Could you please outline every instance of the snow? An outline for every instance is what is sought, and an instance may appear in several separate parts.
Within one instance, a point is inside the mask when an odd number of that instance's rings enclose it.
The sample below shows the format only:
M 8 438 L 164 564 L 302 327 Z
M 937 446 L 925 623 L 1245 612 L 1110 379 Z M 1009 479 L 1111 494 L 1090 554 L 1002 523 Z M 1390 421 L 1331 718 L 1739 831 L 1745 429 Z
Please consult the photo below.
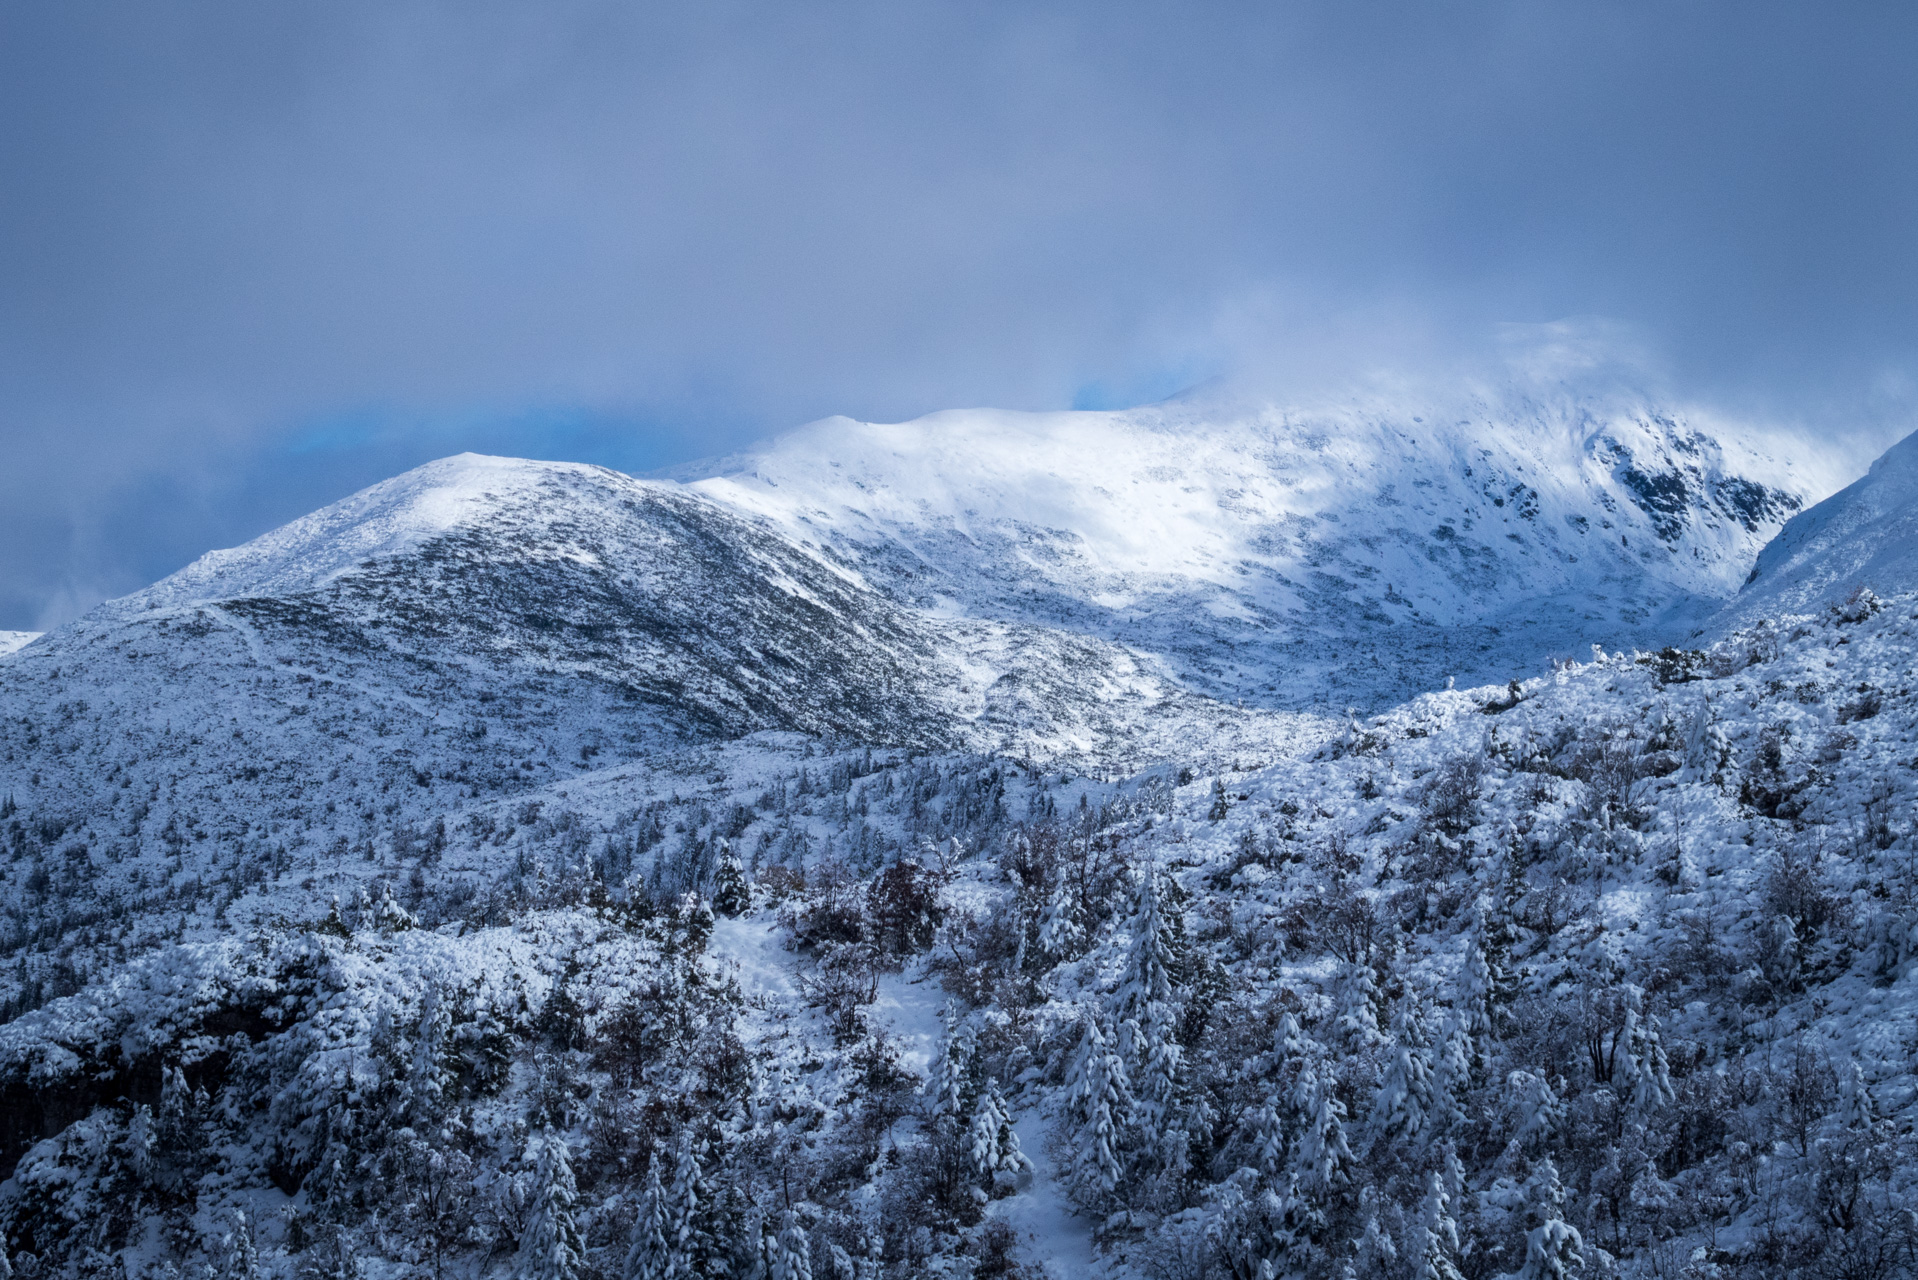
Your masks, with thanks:
M 744 454 L 671 471 L 703 494 L 826 547 L 877 585 L 936 614 L 1046 622 L 1144 649 L 1192 689 L 1257 705 L 1312 706 L 1391 702 L 1454 674 L 1489 679 L 1498 668 L 1535 668 L 1600 636 L 1615 646 L 1666 644 L 1737 589 L 1758 550 L 1786 515 L 1847 481 L 1860 461 L 1807 436 L 1716 420 L 1625 392 L 1523 385 L 1458 393 L 1426 403 L 1392 395 L 1294 407 L 1191 399 L 1120 412 L 947 411 L 898 425 L 827 418 Z M 1399 662 L 1378 666 L 1375 646 L 1395 648 Z
M 940 1015 L 947 999 L 937 980 L 927 975 L 922 964 L 914 964 L 906 972 L 885 974 L 879 980 L 878 997 L 870 1006 L 870 1017 L 892 1037 L 897 1044 L 901 1065 L 923 1077 L 928 1077 L 944 1033 Z
M 0 658 L 13 653 L 36 640 L 44 633 L 38 632 L 6 630 L 0 630 Z
M 1342 1095 L 1370 1193 L 1406 1200 L 1370 1105 L 1422 1034 L 1402 1005 L 1377 1044 L 1340 1026 L 1366 964 L 1335 953 L 1360 909 L 1382 999 L 1450 1009 L 1477 902 L 1504 913 L 1513 1008 L 1557 1029 L 1510 1031 L 1475 1102 L 1470 1234 L 1523 1242 L 1502 1212 L 1547 1139 L 1512 1132 L 1498 1071 L 1523 1069 L 1593 1115 L 1628 1098 L 1563 1054 L 1570 1024 L 1607 1000 L 1639 1000 L 1687 1086 L 1767 1089 L 1801 1043 L 1860 1073 L 1887 1126 L 1886 1195 L 1909 1196 L 1918 992 L 1913 743 L 1918 740 L 1918 443 L 1905 441 L 1853 486 L 1790 520 L 1728 611 L 1713 612 L 1788 508 L 1842 481 L 1840 461 L 1639 402 L 1479 397 L 1445 415 L 1361 402 L 1303 410 L 1182 403 L 1120 414 L 947 414 L 909 424 L 820 423 L 694 482 L 638 481 L 596 468 L 462 456 L 410 472 L 9 653 L 0 669 L 0 927 L 4 927 L 0 1085 L 60 1090 L 104 1080 L 101 1107 L 36 1148 L 0 1207 L 29 1183 L 86 1219 L 82 1162 L 114 1160 L 126 1073 L 247 1053 L 257 1073 L 207 1080 L 217 1114 L 262 1118 L 208 1133 L 222 1171 L 199 1185 L 198 1229 L 251 1204 L 276 1275 L 292 1269 L 279 1214 L 315 1201 L 265 1188 L 267 1152 L 303 1148 L 341 1098 L 403 1061 L 428 988 L 444 987 L 471 1042 L 493 1030 L 508 1069 L 466 1101 L 464 1136 L 490 1189 L 512 1185 L 532 1108 L 588 1097 L 614 1111 L 546 1119 L 608 1171 L 637 1166 L 617 1105 L 678 1125 L 702 1096 L 762 1198 L 795 1172 L 806 1218 L 851 1242 L 910 1180 L 930 1134 L 882 1053 L 922 1077 L 939 1054 L 949 998 L 1010 1105 L 1032 1182 L 982 1207 L 1050 1277 L 1138 1274 L 1178 1231 L 1224 1222 L 1230 1183 L 1266 1187 L 1238 1129 L 1285 1064 L 1270 1031 L 1285 1009 Z M 1063 1093 L 1073 1027 L 1114 1007 L 1139 866 L 1178 882 L 1182 936 L 1208 982 L 1186 1077 L 1221 1106 L 1204 1196 L 1141 1204 L 1114 1221 L 1074 1176 Z M 787 927 L 827 892 L 859 893 L 890 862 L 936 862 L 946 922 L 844 1025 L 826 1016 L 832 941 L 795 943 Z M 1793 1195 L 1808 1157 L 1746 1104 L 1722 1109 L 1726 1143 L 1675 1155 L 1674 1196 L 1711 1183 L 1734 1209 L 1638 1223 L 1683 1247 L 1756 1245 L 1761 1207 L 1738 1191 L 1733 1133 Z M 702 991 L 711 1037 L 652 1054 L 623 1095 L 608 1029 L 685 989 Z M 1082 954 L 1034 957 L 1032 912 L 1052 901 L 1068 858 L 1085 878 Z M 759 879 L 759 909 L 713 920 L 702 961 L 685 950 L 723 846 Z M 598 1256 L 615 1262 L 628 1186 L 606 1171 L 591 1194 Z M 1555 1147 L 1583 1230 L 1598 1201 L 1586 1137 Z M 1702 625 L 1709 654 L 1636 653 L 1618 631 Z M 1530 644 L 1573 638 L 1612 654 L 1545 669 Z M 1054 840 L 1050 886 L 1016 856 L 1027 833 Z M 1324 717 L 1274 708 L 1347 695 L 1364 710 Z M 427 921 L 409 929 L 370 905 L 392 892 Z M 700 1078 L 743 1047 L 745 1087 Z M 949 1257 L 980 1235 L 955 1217 L 936 1237 Z M 1881 597 L 1838 614 L 1823 605 L 1863 584 Z M 1832 1111 L 1819 1140 L 1861 1142 Z M 1122 1135 L 1147 1159 L 1162 1133 Z
M 1114 1275 L 1116 1269 L 1097 1251 L 1091 1223 L 1075 1210 L 1059 1185 L 1055 1163 L 1049 1151 L 1048 1122 L 1037 1107 L 1023 1109 L 1013 1125 L 1023 1151 L 1035 1166 L 1031 1186 L 988 1207 L 988 1217 L 1005 1223 L 1016 1232 L 1026 1257 L 1038 1265 L 1047 1280 L 1063 1280 Z
M 542 462 L 465 453 L 436 461 L 379 484 L 236 548 L 212 551 L 158 583 L 109 607 L 121 611 L 181 607 L 238 597 L 299 592 L 319 588 L 373 561 L 396 558 L 431 539 L 497 510 L 499 504 L 537 491 L 545 482 L 616 474 L 584 464 Z
M 1918 581 L 1918 433 L 1905 438 L 1872 464 L 1867 474 L 1834 496 L 1791 519 L 1759 555 L 1750 578 L 1718 625 L 1722 629 L 1751 623 L 1761 618 L 1813 612 L 1865 585 L 1882 590 Z
M 771 913 L 760 913 L 732 918 L 718 917 L 707 947 L 723 971 L 736 976 L 744 993 L 751 998 L 763 1001 L 789 1001 L 796 997 L 797 989 L 793 981 L 790 955 L 784 949 L 784 937 Z

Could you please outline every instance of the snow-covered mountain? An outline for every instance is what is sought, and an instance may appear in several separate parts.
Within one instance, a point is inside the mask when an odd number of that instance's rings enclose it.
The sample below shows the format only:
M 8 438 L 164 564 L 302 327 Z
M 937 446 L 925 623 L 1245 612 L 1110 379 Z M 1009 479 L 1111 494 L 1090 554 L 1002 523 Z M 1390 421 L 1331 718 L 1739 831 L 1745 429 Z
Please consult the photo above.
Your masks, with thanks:
M 1180 403 L 1117 414 L 954 414 L 890 427 L 831 420 L 681 479 L 638 480 L 596 467 L 461 456 L 394 478 L 0 656 L 0 1249 L 20 1275 L 445 1275 L 1222 1276 L 1625 1275 L 1906 1277 L 1918 1252 L 1918 1139 L 1918 894 L 1909 811 L 1918 611 L 1910 440 L 1839 495 L 1836 457 L 1618 399 L 1505 397 L 1419 410 L 1348 405 L 1304 413 Z M 1661 644 L 1705 629 L 1707 646 L 1544 666 L 1546 656 Z M 1884 598 L 1824 610 L 1857 584 Z
M 1918 437 L 1915 433 L 1894 446 L 1872 464 L 1868 473 L 1845 489 L 1792 518 L 1759 555 L 1746 583 L 1718 623 L 1719 627 L 1747 624 L 1760 618 L 1814 612 L 1863 586 L 1883 593 L 1918 586 Z
M 827 419 L 747 454 L 672 472 L 699 491 L 829 553 L 903 602 L 941 614 L 1037 622 L 1120 642 L 1159 657 L 1189 688 L 1262 706 L 1384 705 L 1448 679 L 1537 666 L 1590 645 L 1661 644 L 1737 590 L 1759 549 L 1791 514 L 1844 481 L 1842 458 L 1803 439 L 1688 418 L 1639 396 L 1557 389 L 1286 409 L 1203 400 L 1111 413 L 947 412 L 899 425 Z

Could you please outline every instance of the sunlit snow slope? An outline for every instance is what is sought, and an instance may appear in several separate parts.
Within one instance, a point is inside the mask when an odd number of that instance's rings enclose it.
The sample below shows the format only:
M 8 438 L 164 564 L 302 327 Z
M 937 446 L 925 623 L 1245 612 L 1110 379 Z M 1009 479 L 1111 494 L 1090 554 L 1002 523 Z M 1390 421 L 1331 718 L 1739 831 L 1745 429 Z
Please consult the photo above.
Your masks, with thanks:
M 1722 626 L 1744 625 L 1763 617 L 1812 612 L 1862 586 L 1882 593 L 1918 587 L 1918 435 L 1912 435 L 1890 449 L 1855 483 L 1789 521 L 1759 556 L 1748 581 L 1722 620 Z
M 825 419 L 748 454 L 676 472 L 701 492 L 829 550 L 899 599 L 936 612 L 1036 621 L 1120 641 L 1160 656 L 1192 688 L 1257 704 L 1301 706 L 1379 703 L 1459 677 L 1535 668 L 1549 654 L 1665 639 L 1736 591 L 1761 547 L 1790 515 L 1847 478 L 1803 441 L 1688 420 L 1636 397 L 1565 393 L 1464 397 L 1445 408 L 1354 402 L 1308 411 L 1190 401 L 1113 413 L 946 412 L 899 425 Z

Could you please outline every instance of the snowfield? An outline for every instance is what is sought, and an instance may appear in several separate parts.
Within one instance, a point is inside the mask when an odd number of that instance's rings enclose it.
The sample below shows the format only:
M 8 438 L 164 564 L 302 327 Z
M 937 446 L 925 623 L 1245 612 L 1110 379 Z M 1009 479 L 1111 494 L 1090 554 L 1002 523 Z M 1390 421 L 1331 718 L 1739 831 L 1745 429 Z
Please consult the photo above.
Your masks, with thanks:
M 1797 446 L 1572 396 L 1464 399 L 1443 417 L 1385 406 L 1229 413 L 1177 403 L 1120 415 L 957 414 L 891 427 L 831 420 L 700 475 L 644 482 L 592 467 L 463 456 L 412 471 L 0 656 L 0 1271 L 28 1276 L 889 1277 L 1908 1277 L 1918 1273 L 1918 603 L 1909 440 L 1849 488 Z

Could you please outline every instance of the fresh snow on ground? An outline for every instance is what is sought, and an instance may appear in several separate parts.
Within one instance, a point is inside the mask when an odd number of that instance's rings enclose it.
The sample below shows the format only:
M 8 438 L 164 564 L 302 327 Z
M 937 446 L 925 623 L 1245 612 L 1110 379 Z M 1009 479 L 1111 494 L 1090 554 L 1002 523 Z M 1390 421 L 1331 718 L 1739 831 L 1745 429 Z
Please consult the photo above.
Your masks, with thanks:
M 1918 590 L 1909 440 L 1831 500 L 1783 518 L 1847 478 L 1795 445 L 1633 401 L 1478 395 L 1443 415 L 1391 405 L 1227 412 L 1186 402 L 1118 415 L 958 414 L 901 426 L 826 422 L 691 483 L 468 455 L 401 476 L 7 654 L 0 684 L 0 1253 L 21 1277 L 828 1277 L 1680 1277 L 1703 1280 L 1914 1274 L 1918 1183 Z

